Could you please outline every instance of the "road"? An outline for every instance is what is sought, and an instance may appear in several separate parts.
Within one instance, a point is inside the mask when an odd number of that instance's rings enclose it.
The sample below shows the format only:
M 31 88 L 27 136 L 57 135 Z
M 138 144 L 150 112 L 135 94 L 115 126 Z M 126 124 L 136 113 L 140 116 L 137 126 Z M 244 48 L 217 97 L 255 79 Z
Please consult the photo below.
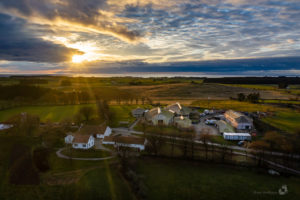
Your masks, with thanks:
M 68 159 L 76 160 L 91 161 L 97 161 L 108 160 L 113 158 L 117 156 L 115 155 L 102 158 L 75 158 L 67 156 L 61 153 L 65 148 L 62 148 L 60 149 L 56 152 L 56 154 L 59 158 Z

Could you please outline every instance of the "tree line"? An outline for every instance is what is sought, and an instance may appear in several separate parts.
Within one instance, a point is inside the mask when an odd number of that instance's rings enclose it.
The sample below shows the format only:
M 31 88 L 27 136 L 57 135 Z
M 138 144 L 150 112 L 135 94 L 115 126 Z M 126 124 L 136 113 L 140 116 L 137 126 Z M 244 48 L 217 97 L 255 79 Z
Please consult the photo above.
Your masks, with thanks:
M 281 76 L 279 77 L 234 77 L 214 78 L 205 78 L 203 82 L 206 83 L 213 83 L 232 84 L 276 84 L 276 85 L 284 83 L 287 84 L 300 84 L 300 77 L 287 77 Z

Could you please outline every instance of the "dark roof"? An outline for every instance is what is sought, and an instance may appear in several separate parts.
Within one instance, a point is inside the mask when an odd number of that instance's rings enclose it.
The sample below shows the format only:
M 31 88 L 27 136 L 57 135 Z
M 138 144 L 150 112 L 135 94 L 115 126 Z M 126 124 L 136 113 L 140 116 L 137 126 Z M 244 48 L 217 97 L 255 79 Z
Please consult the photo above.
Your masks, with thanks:
M 75 135 L 73 141 L 73 143 L 88 143 L 89 139 L 91 136 L 92 135 Z
M 145 109 L 141 108 L 137 108 L 133 110 L 132 109 L 132 114 L 143 114 L 145 111 Z
M 243 116 L 240 117 L 235 120 L 239 123 L 251 123 L 250 119 L 249 121 L 247 117 Z

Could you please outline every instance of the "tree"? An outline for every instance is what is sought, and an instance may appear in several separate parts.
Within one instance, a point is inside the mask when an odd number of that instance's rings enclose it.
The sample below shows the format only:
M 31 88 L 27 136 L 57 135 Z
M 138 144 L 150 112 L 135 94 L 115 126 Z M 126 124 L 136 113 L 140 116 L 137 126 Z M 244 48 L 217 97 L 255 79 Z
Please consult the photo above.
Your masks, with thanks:
M 188 149 L 189 142 L 190 144 L 189 137 L 186 133 L 182 133 L 184 134 L 180 135 L 180 146 L 179 146 L 181 149 L 183 154 L 183 158 L 184 156 L 186 159 L 187 155 Z
M 246 97 L 244 93 L 240 93 L 236 96 L 238 96 L 238 100 L 241 101 L 245 101 Z
M 103 101 L 98 101 L 97 104 L 97 112 L 98 116 L 101 120 L 105 120 L 105 121 L 109 122 L 113 121 L 114 116 L 115 116 L 113 112 L 110 108 L 107 101 L 105 100 L 101 100 Z
M 205 148 L 205 157 L 207 161 L 208 158 L 208 144 L 207 144 L 211 137 L 211 136 L 208 129 L 206 128 L 204 128 L 204 130 L 203 128 L 200 136 L 200 140 L 202 141 Z
M 93 108 L 88 106 L 89 107 L 84 107 L 80 108 L 79 113 L 87 122 L 90 121 L 90 120 L 93 115 L 95 111 Z
M 260 98 L 260 94 L 258 93 L 251 93 L 247 95 L 247 100 L 251 102 L 252 103 L 257 103 L 258 102 Z
M 31 136 L 35 133 L 39 126 L 40 122 L 40 120 L 38 116 L 25 113 L 20 113 L 22 114 L 15 115 L 7 121 L 13 125 L 13 127 L 11 130 L 12 134 L 17 135 Z
M 269 144 L 269 148 L 271 151 L 278 150 L 282 150 L 281 146 L 282 144 L 283 139 L 284 141 L 284 136 L 280 135 L 278 132 L 272 131 L 268 131 L 270 132 L 267 132 L 263 138 L 264 142 L 265 141 Z
M 50 168 L 49 162 L 48 159 L 50 152 L 50 150 L 46 148 L 42 147 L 37 147 L 33 152 L 33 161 L 35 165 L 40 172 L 45 172 L 49 170 Z
M 11 167 L 10 166 L 9 180 L 11 184 L 20 185 L 35 185 L 39 184 L 40 180 L 39 175 L 37 171 L 33 165 L 33 162 L 30 149 L 29 147 L 22 144 L 16 143 L 13 147 L 10 154 L 11 155 L 10 159 L 10 163 Z
M 250 148 L 254 149 L 256 150 L 256 154 L 258 158 L 258 166 L 261 166 L 262 164 L 262 162 L 264 158 L 264 151 L 269 148 L 269 144 L 266 141 L 260 140 L 256 141 L 255 141 L 251 143 Z
M 159 153 L 161 149 L 161 148 L 165 143 L 165 138 L 161 136 L 163 135 L 158 135 L 146 134 L 146 138 L 148 142 L 146 148 L 147 146 L 147 150 L 157 156 Z

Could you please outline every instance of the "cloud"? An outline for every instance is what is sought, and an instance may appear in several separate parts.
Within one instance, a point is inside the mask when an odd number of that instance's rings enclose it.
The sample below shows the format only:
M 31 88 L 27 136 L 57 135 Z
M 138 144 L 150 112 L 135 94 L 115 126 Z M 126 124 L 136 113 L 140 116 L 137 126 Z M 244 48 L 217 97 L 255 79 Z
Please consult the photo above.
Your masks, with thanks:
M 114 16 L 114 13 L 103 10 L 107 5 L 105 0 L 41 0 L 11 0 L 0 2 L 0 11 L 11 15 L 20 17 L 32 22 L 43 24 L 58 25 L 66 27 L 74 28 L 78 30 L 89 31 L 93 31 L 110 35 L 129 42 L 135 42 L 141 39 L 143 35 L 141 32 L 133 30 L 129 30 L 126 26 L 121 23 L 122 21 L 126 22 L 126 19 L 121 19 Z
M 25 27 L 26 23 L 22 20 L 18 19 L 14 19 L 11 17 L 6 15 L 0 14 L 0 60 L 26 61 L 45 62 L 58 62 L 69 61 L 72 55 L 76 54 L 80 54 L 80 52 L 74 49 L 68 48 L 62 45 L 49 42 L 36 37 L 28 32 Z

